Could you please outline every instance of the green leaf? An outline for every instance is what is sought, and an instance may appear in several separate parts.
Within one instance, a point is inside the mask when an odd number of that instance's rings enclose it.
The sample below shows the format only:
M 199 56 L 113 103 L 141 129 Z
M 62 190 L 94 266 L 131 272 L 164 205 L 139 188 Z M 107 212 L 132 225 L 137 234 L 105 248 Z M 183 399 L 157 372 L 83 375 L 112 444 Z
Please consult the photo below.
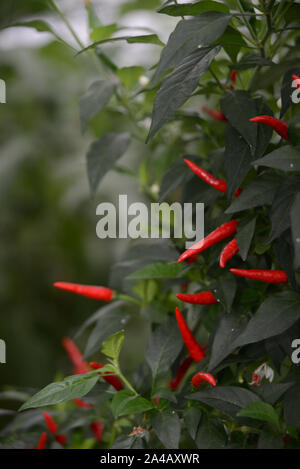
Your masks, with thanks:
M 289 172 L 292 171 L 300 171 L 300 146 L 293 147 L 293 146 L 286 145 L 268 154 L 264 157 L 254 161 L 251 165 L 264 166 Z
M 271 243 L 275 239 L 279 237 L 282 233 L 290 227 L 290 211 L 292 207 L 297 193 L 300 189 L 300 177 L 295 175 L 291 175 L 293 176 L 286 178 L 278 189 L 275 195 L 272 205 L 271 212 L 271 217 L 272 229 L 268 239 L 265 243 Z
M 197 87 L 199 79 L 209 67 L 211 62 L 221 49 L 218 45 L 216 48 L 206 47 L 195 50 L 192 54 L 188 56 L 175 68 L 173 72 L 164 79 L 160 89 L 156 95 L 154 102 L 151 127 L 147 139 L 148 143 L 161 127 L 173 117 L 176 110 L 187 101 Z
M 113 414 L 116 419 L 121 416 L 131 414 L 138 414 L 144 412 L 153 408 L 153 404 L 149 401 L 140 396 L 135 395 L 131 391 L 127 390 L 121 390 L 115 394 L 111 404 Z
M 102 348 L 101 352 L 105 355 L 111 358 L 115 361 L 117 361 L 123 344 L 124 338 L 124 332 L 123 330 L 116 333 L 110 337 L 104 342 L 102 344 Z
M 213 341 L 211 346 L 210 359 L 208 367 L 210 371 L 214 369 L 230 354 L 235 350 L 233 344 L 236 339 L 244 328 L 245 326 L 246 320 L 240 317 L 233 314 L 222 314 L 216 326 L 216 329 L 214 334 Z
M 246 223 L 243 224 L 239 223 L 237 231 L 236 238 L 239 249 L 239 254 L 244 262 L 247 258 L 251 243 L 254 235 L 256 223 L 256 218 L 251 219 L 249 222 L 249 218 Z
M 256 313 L 251 319 L 245 329 L 237 339 L 233 342 L 232 347 L 238 347 L 247 344 L 255 343 L 280 334 L 297 322 L 300 318 L 300 295 L 291 291 L 285 291 L 273 295 L 267 298 L 260 307 Z
M 287 391 L 287 390 L 294 384 L 290 382 L 288 383 L 271 383 L 261 384 L 256 390 L 260 397 L 266 402 L 274 406 L 277 402 Z
M 228 26 L 226 30 L 222 36 L 218 40 L 214 42 L 214 45 L 221 44 L 224 49 L 234 63 L 241 48 L 242 47 L 247 47 L 247 45 L 239 31 L 235 29 L 230 26 Z
M 300 392 L 300 384 L 296 384 L 290 389 L 286 392 L 284 400 L 284 413 L 286 425 L 292 427 L 294 426 L 299 427 L 300 417 L 300 398 L 299 400 Z
M 177 263 L 156 263 L 147 265 L 141 269 L 131 274 L 126 278 L 131 279 L 157 279 L 168 278 L 172 279 L 181 277 L 181 272 L 185 270 L 182 266 Z
M 283 448 L 283 444 L 282 435 L 276 431 L 271 431 L 268 429 L 264 429 L 261 433 L 259 437 L 258 445 L 257 449 L 281 449 Z
M 164 45 L 161 41 L 156 34 L 147 34 L 149 35 L 127 36 L 123 36 L 111 38 L 104 39 L 93 43 L 88 46 L 80 51 L 78 54 L 80 54 L 86 52 L 86 51 L 106 43 L 114 42 L 125 41 L 130 44 L 134 44 L 143 43 L 152 44 L 162 46 Z
M 196 407 L 188 407 L 184 412 L 184 418 L 186 429 L 190 435 L 193 440 L 195 440 L 199 426 L 201 420 L 203 415 L 201 410 Z
M 113 133 L 113 132 L 104 135 L 92 143 L 87 154 L 87 165 L 91 194 L 94 197 L 99 184 L 105 175 L 123 155 L 128 149 L 130 142 L 130 134 L 126 133 Z
M 180 352 L 182 347 L 182 339 L 175 319 L 169 319 L 156 328 L 150 337 L 147 345 L 146 354 L 146 360 L 152 371 L 153 380 L 155 381 L 158 376 L 168 371 L 176 359 Z
M 216 296 L 224 306 L 226 311 L 230 312 L 232 305 L 236 292 L 237 286 L 236 282 L 236 278 L 231 275 L 230 273 L 226 272 L 222 276 L 218 278 L 216 292 Z
M 239 411 L 250 403 L 260 401 L 260 398 L 254 393 L 241 387 L 233 386 L 217 386 L 207 390 L 198 391 L 185 397 L 188 399 L 199 401 L 214 408 L 231 417 L 236 417 L 236 415 Z
M 161 76 L 172 67 L 179 66 L 184 60 L 188 56 L 199 46 L 207 46 L 219 38 L 223 34 L 231 19 L 230 15 L 220 12 L 212 11 L 200 14 L 192 19 L 180 21 L 171 35 L 165 47 L 162 52 L 159 64 L 152 82 L 157 83 Z
M 112 310 L 107 308 L 102 315 L 98 318 L 97 322 L 88 339 L 87 345 L 84 354 L 84 358 L 90 357 L 94 353 L 100 351 L 103 343 L 105 341 L 111 336 L 117 332 L 121 331 L 129 320 L 130 315 L 126 314 L 122 309 L 117 308 Z
M 279 430 L 279 419 L 277 414 L 273 407 L 269 404 L 264 402 L 252 402 L 238 412 L 237 416 L 242 417 L 247 417 L 268 422 L 274 425 Z
M 227 436 L 225 432 L 224 426 L 220 420 L 220 419 L 213 416 L 204 416 L 200 423 L 195 441 L 198 449 L 221 449 L 225 447 L 227 439 Z
M 155 433 L 166 449 L 178 449 L 179 445 L 180 436 L 181 430 L 181 425 L 180 420 L 178 416 L 175 412 L 167 411 L 157 412 L 151 417 L 151 424 Z
M 110 38 L 118 29 L 116 24 L 111 24 L 104 26 L 100 25 L 94 28 L 90 35 L 91 40 L 95 42 L 102 41 L 102 40 Z
M 112 311 L 117 310 L 122 311 L 123 318 L 126 317 L 125 306 L 126 306 L 126 302 L 122 301 L 118 300 L 120 301 L 115 301 L 104 306 L 97 310 L 95 313 L 88 317 L 88 319 L 82 323 L 82 324 L 74 336 L 74 338 L 78 338 L 87 328 L 97 322 L 103 317 L 105 322 L 105 318 L 107 318 L 110 316 Z
M 251 166 L 252 159 L 250 147 L 234 127 L 228 124 L 226 130 L 226 137 L 225 160 L 224 166 L 226 174 L 227 186 L 227 195 L 230 199 L 235 191 L 243 181 Z
M 298 193 L 294 201 L 290 211 L 291 227 L 292 237 L 294 248 L 294 252 L 295 258 L 294 260 L 295 268 L 299 268 L 300 266 L 300 219 L 299 215 L 300 211 L 300 193 Z
M 217 11 L 227 13 L 229 13 L 229 10 L 227 6 L 219 2 L 213 1 L 200 1 L 192 3 L 178 4 L 174 0 L 170 2 L 167 2 L 158 9 L 158 13 L 165 14 L 176 17 L 183 16 L 195 16 L 201 13 L 209 11 Z
M 258 66 L 262 67 L 263 66 L 269 66 L 273 64 L 273 62 L 268 59 L 264 57 L 258 56 L 254 54 L 248 54 L 244 56 L 243 56 L 241 60 L 237 63 L 231 67 L 237 70 L 245 70 L 250 68 L 254 68 Z
M 161 184 L 160 188 L 159 203 L 165 200 L 170 194 L 180 186 L 192 178 L 192 172 L 188 168 L 182 157 L 180 157 L 174 161 L 164 175 Z
M 110 99 L 114 93 L 116 86 L 114 83 L 108 82 L 104 80 L 98 80 L 91 85 L 87 92 L 80 100 L 80 118 L 81 128 L 83 133 L 87 130 L 90 120 L 98 114 L 108 103 Z
M 143 67 L 135 66 L 131 66 L 129 67 L 124 67 L 118 70 L 117 74 L 121 81 L 128 90 L 129 90 L 137 83 L 139 78 L 145 73 L 145 68 Z
M 238 133 L 248 144 L 252 150 L 252 153 L 256 145 L 257 135 L 257 129 L 255 125 L 248 120 L 257 115 L 256 101 L 251 96 L 248 92 L 241 90 L 232 91 L 228 90 L 221 99 L 221 108 L 227 119 L 233 127 Z
M 28 400 L 21 406 L 20 411 L 22 411 L 30 408 L 34 408 L 57 404 L 68 401 L 75 398 L 80 398 L 87 394 L 95 385 L 99 378 L 98 372 L 94 371 L 89 373 L 72 376 L 66 378 L 61 382 L 51 383 Z M 106 372 L 105 366 L 101 371 Z
M 280 185 L 282 181 L 282 177 L 272 172 L 264 172 L 258 176 L 252 181 L 248 184 L 241 194 L 236 198 L 225 212 L 226 213 L 230 214 L 234 213 L 259 206 L 266 205 L 271 205 L 275 195 L 277 189 Z
M 22 22 L 18 22 L 10 25 L 10 26 L 19 27 L 27 27 L 32 28 L 39 32 L 47 32 L 52 34 L 58 41 L 63 43 L 63 44 L 67 45 L 67 43 L 59 36 L 58 36 L 52 28 L 46 21 L 42 20 L 32 20 L 30 21 Z

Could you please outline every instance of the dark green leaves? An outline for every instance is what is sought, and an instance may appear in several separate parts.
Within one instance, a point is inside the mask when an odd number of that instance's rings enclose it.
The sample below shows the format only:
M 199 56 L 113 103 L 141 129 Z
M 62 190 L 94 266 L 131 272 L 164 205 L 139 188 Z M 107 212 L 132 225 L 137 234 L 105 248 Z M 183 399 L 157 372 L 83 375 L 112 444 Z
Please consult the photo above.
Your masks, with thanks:
M 273 336 L 279 335 L 293 325 L 297 321 L 300 319 L 300 295 L 290 291 L 283 291 L 285 292 L 278 293 L 266 299 L 253 317 L 249 322 L 243 333 L 233 342 L 233 347 L 241 346 L 246 344 L 255 343 Z
M 218 11 L 228 13 L 229 11 L 228 7 L 220 2 L 212 1 L 206 0 L 208 1 L 200 1 L 192 3 L 177 4 L 174 0 L 165 3 L 163 6 L 158 9 L 158 13 L 161 13 L 176 17 L 183 16 L 195 16 L 201 13 L 211 11 Z
M 169 370 L 172 364 L 176 359 L 182 347 L 182 340 L 175 320 L 168 320 L 154 330 L 147 345 L 146 355 L 146 359 L 152 371 L 153 379 L 155 380 L 157 376 Z
M 251 208 L 264 205 L 271 205 L 275 195 L 277 189 L 280 185 L 283 179 L 278 175 L 274 173 L 268 172 L 264 172 L 249 183 L 243 191 L 232 203 L 226 211 L 226 213 L 234 213 Z
M 213 48 L 209 47 L 205 47 L 194 50 L 190 55 L 185 57 L 183 61 L 175 68 L 173 72 L 164 79 L 162 85 L 155 98 L 151 126 L 147 140 L 149 142 L 161 127 L 173 117 L 175 112 L 192 94 L 196 88 L 200 77 L 209 67 L 212 60 L 220 50 L 219 46 Z
M 275 428 L 279 429 L 279 419 L 277 414 L 273 407 L 269 404 L 264 402 L 252 402 L 244 408 L 238 412 L 237 416 L 242 417 L 249 417 L 255 419 L 264 421 L 273 424 Z
M 92 143 L 87 154 L 87 167 L 91 193 L 92 197 L 95 195 L 98 185 L 108 171 L 112 169 L 117 160 L 125 153 L 128 148 L 130 141 L 130 135 L 127 133 L 113 133 L 113 132 L 104 135 Z
M 147 34 L 149 35 L 129 36 L 123 36 L 111 38 L 102 39 L 102 40 L 95 42 L 87 47 L 81 50 L 80 53 L 82 53 L 88 50 L 96 47 L 106 43 L 112 42 L 125 41 L 130 44 L 141 43 L 146 43 L 158 45 L 162 46 L 163 44 L 160 40 L 156 34 Z
M 272 204 L 271 213 L 272 230 L 270 234 L 269 238 L 267 242 L 269 243 L 280 236 L 284 231 L 290 227 L 290 211 L 297 193 L 300 189 L 300 180 L 299 176 L 293 175 L 286 178 L 282 183 L 278 189 L 276 193 Z
M 177 66 L 198 47 L 208 45 L 218 39 L 223 33 L 230 22 L 231 16 L 224 13 L 211 11 L 209 12 L 203 13 L 189 20 L 183 20 L 178 23 L 174 31 L 170 36 L 167 44 L 163 50 L 159 64 L 154 77 L 154 83 L 156 83 L 163 74 L 171 68 Z
M 130 279 L 150 279 L 173 278 L 178 278 L 183 270 L 182 266 L 177 263 L 155 263 L 146 266 L 139 270 L 140 271 L 135 272 L 128 277 Z
M 151 402 L 147 400 L 140 396 L 134 394 L 128 390 L 121 390 L 116 393 L 112 401 L 112 411 L 115 418 L 125 415 L 145 412 L 153 408 L 153 406 Z
M 295 147 L 287 145 L 268 154 L 264 157 L 254 161 L 252 165 L 264 166 L 276 169 L 280 169 L 287 172 L 296 171 L 300 171 L 300 146 Z
M 247 220 L 247 222 L 242 224 L 240 223 L 239 222 L 236 238 L 239 249 L 239 254 L 244 262 L 247 258 L 251 243 L 252 239 L 254 235 L 256 223 L 256 218 L 251 219 L 253 220 Z
M 294 247 L 295 261 L 295 266 L 297 269 L 300 265 L 300 216 L 299 218 L 300 210 L 300 193 L 298 193 L 294 201 L 290 211 L 291 225 L 292 238 Z
M 87 394 L 95 385 L 99 378 L 98 373 L 94 371 L 89 373 L 67 377 L 61 382 L 53 383 L 47 386 L 24 403 L 20 409 L 23 410 L 31 408 L 42 407 L 68 401 L 75 398 L 80 398 Z M 106 371 L 104 367 L 102 371 Z
M 230 416 L 235 417 L 238 412 L 243 408 L 253 402 L 261 401 L 257 395 L 250 391 L 246 389 L 240 387 L 228 386 L 218 386 L 207 390 L 196 392 L 187 396 L 187 399 L 200 401 L 214 408 L 219 410 L 225 414 Z
M 108 103 L 115 90 L 115 84 L 104 80 L 98 80 L 92 84 L 84 96 L 80 99 L 80 119 L 82 132 L 85 132 L 88 126 L 90 120 L 100 112 Z
M 181 424 L 178 416 L 175 412 L 167 411 L 162 412 L 157 412 L 151 419 L 151 424 L 153 428 L 155 433 L 159 439 L 163 444 L 165 448 L 170 449 L 178 449 L 181 429 Z

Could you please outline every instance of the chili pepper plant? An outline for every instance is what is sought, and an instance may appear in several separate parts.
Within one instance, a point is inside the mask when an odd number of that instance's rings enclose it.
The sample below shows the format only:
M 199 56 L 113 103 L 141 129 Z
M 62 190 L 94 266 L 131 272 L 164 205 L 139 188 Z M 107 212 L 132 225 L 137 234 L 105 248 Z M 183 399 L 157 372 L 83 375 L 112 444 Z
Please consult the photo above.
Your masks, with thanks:
M 90 44 L 83 44 L 56 2 L 50 0 L 49 5 L 70 30 L 77 48 L 74 60 L 90 61 L 96 79 L 79 100 L 81 129 L 92 137 L 86 157 L 91 193 L 95 199 L 104 176 L 111 171 L 122 171 L 150 202 L 205 203 L 205 238 L 187 250 L 184 238 L 130 240 L 126 253 L 112 266 L 108 285 L 97 285 L 97 279 L 86 279 L 86 285 L 78 285 L 75 278 L 54 279 L 53 295 L 83 295 L 86 301 L 99 300 L 99 308 L 91 313 L 78 330 L 65 331 L 71 336 L 61 340 L 70 361 L 69 371 L 65 377 L 61 368 L 51 384 L 25 398 L 18 415 L 13 417 L 1 434 L 2 444 L 38 448 L 249 448 L 300 448 L 300 442 L 300 270 L 300 148 L 298 91 L 300 86 L 299 37 L 300 3 L 284 0 L 183 2 L 175 0 L 156 2 L 156 16 L 168 15 L 176 19 L 176 26 L 164 44 L 157 29 L 132 36 L 119 25 L 107 25 L 106 19 L 98 16 L 92 2 L 85 0 L 86 17 L 90 34 Z M 159 52 L 159 60 L 147 68 L 139 65 L 120 67 L 107 48 L 113 42 L 117 49 L 122 40 L 129 57 L 132 44 L 146 43 Z M 147 326 L 145 344 L 134 371 L 128 365 L 127 326 L 135 318 L 141 318 Z M 138 168 L 125 168 L 119 161 L 130 146 L 134 146 L 140 154 Z M 29 23 L 31 28 L 50 30 L 43 19 Z M 99 121 L 108 124 L 99 130 Z

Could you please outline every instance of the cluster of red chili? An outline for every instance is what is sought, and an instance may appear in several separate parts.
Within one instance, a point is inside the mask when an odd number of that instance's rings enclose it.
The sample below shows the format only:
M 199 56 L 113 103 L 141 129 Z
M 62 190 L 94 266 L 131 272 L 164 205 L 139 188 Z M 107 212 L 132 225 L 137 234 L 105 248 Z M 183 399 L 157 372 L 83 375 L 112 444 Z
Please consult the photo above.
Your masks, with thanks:
M 188 326 L 180 310 L 176 307 L 175 314 L 179 330 L 189 354 L 179 365 L 175 379 L 170 381 L 169 386 L 173 390 L 179 386 L 191 365 L 195 362 L 199 363 L 206 355 L 205 351 L 208 346 L 201 346 L 196 340 L 192 332 Z M 186 261 L 190 263 L 195 262 L 199 254 L 214 245 L 235 234 L 237 230 L 238 220 L 231 220 L 221 225 L 202 240 L 187 250 L 179 257 L 178 262 Z M 107 287 L 82 285 L 65 282 L 57 282 L 53 286 L 90 298 L 105 301 L 110 301 L 115 298 L 115 292 Z M 287 275 L 283 270 L 241 269 L 231 268 L 230 272 L 236 275 L 251 279 L 269 283 L 284 283 L 288 281 Z M 62 343 L 70 358 L 75 368 L 74 373 L 86 373 L 93 369 L 101 369 L 104 365 L 93 361 L 88 365 L 82 358 L 80 351 L 71 339 L 65 338 Z M 224 193 L 228 190 L 226 181 L 214 176 L 188 159 L 184 159 L 185 163 L 198 177 L 217 190 Z M 178 299 L 184 302 L 199 305 L 210 305 L 219 303 L 211 291 L 205 291 L 194 294 L 180 293 L 176 295 Z M 274 129 L 283 139 L 288 140 L 287 132 L 288 128 L 287 123 L 273 117 L 264 115 L 251 118 L 251 122 L 266 124 Z M 228 261 L 240 250 L 235 236 L 222 250 L 219 261 L 220 268 L 224 268 Z M 217 381 L 210 373 L 198 372 L 192 378 L 192 384 L 196 387 L 201 386 L 205 381 L 215 387 Z M 66 436 L 57 434 L 57 426 L 50 415 L 45 412 L 44 417 L 49 430 L 61 444 L 66 444 Z M 123 384 L 117 376 L 111 375 L 106 375 L 102 377 L 118 391 L 123 389 Z M 215 121 L 227 121 L 226 117 L 222 112 L 203 107 L 202 110 L 210 115 Z M 101 441 L 103 426 L 103 422 L 93 421 L 90 426 L 97 440 Z M 79 399 L 73 399 L 78 407 L 89 408 L 93 406 Z M 41 436 L 38 448 L 44 448 L 46 443 L 47 435 L 44 431 Z M 230 76 L 231 82 L 236 83 L 237 73 L 234 69 Z M 235 198 L 241 194 L 242 189 L 238 188 L 235 193 Z M 292 75 L 293 80 L 299 80 L 298 76 Z

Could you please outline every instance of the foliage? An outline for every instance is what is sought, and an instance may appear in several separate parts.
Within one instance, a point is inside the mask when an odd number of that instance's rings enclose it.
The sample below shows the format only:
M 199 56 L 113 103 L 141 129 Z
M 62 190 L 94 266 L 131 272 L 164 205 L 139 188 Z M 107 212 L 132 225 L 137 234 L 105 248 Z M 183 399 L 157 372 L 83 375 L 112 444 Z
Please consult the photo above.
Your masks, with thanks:
M 133 241 L 124 257 L 111 270 L 110 287 L 121 293 L 116 302 L 102 308 L 78 331 L 88 333 L 85 357 L 105 355 L 109 367 L 102 370 L 113 372 L 123 381 L 124 389 L 116 392 L 94 372 L 65 379 L 51 384 L 24 402 L 22 409 L 31 409 L 17 415 L 2 432 L 3 446 L 16 439 L 26 446 L 28 435 L 44 427 L 34 408 L 53 404 L 57 421 L 68 437 L 68 447 L 76 447 L 77 435 L 81 435 L 81 446 L 89 435 L 88 424 L 96 418 L 104 422 L 104 432 L 99 447 L 126 448 L 271 448 L 300 446 L 299 367 L 291 361 L 292 341 L 300 335 L 300 316 L 299 169 L 300 153 L 297 138 L 298 109 L 291 99 L 292 74 L 300 74 L 298 63 L 299 35 L 299 2 L 271 0 L 257 2 L 225 0 L 182 4 L 178 1 L 168 1 L 156 11 L 179 19 L 165 46 L 151 33 L 130 38 L 123 36 L 129 51 L 132 43 L 140 42 L 161 48 L 160 62 L 145 71 L 137 63 L 133 68 L 120 69 L 106 51 L 106 45 L 116 41 L 115 33 L 119 26 L 103 29 L 90 2 L 86 2 L 91 41 L 88 47 L 83 47 L 75 32 L 79 56 L 86 54 L 95 64 L 100 75 L 80 101 L 82 131 L 91 129 L 96 136 L 87 153 L 87 168 L 91 191 L 94 196 L 105 173 L 115 170 L 134 176 L 141 191 L 152 201 L 205 202 L 205 234 L 232 219 L 238 219 L 237 239 L 240 251 L 230 262 L 230 267 L 249 269 L 283 269 L 288 277 L 288 284 L 269 284 L 234 276 L 227 268 L 219 268 L 219 255 L 226 241 L 208 249 L 184 270 L 174 266 L 184 247 L 184 239 Z M 182 308 L 188 323 L 200 344 L 208 343 L 207 356 L 198 363 L 192 364 L 178 388 L 172 391 L 168 385 L 187 353 L 178 330 L 174 314 L 176 306 Z M 130 378 L 124 375 L 119 357 L 126 356 L 126 324 L 137 315 L 147 321 L 148 337 L 139 365 Z M 216 176 L 227 180 L 227 194 L 220 193 L 192 174 L 182 161 L 185 155 L 194 155 L 196 163 Z M 269 127 L 249 122 L 253 116 L 274 114 L 288 121 L 293 134 L 289 141 L 280 140 Z M 176 296 L 183 283 L 190 293 L 212 290 L 219 304 L 202 306 L 179 303 Z M 147 140 L 146 158 L 142 153 L 137 175 L 118 165 L 130 144 L 137 143 L 142 147 Z M 252 382 L 252 374 L 263 362 L 276 371 L 273 383 L 264 379 L 256 387 Z M 192 376 L 199 371 L 211 372 L 218 383 L 212 388 L 205 384 L 195 391 L 191 383 Z M 200 110 L 204 103 L 221 110 L 227 121 L 217 122 Z M 72 399 L 85 396 L 92 409 L 76 408 Z M 96 128 L 101 119 L 108 119 L 109 128 Z M 237 81 L 230 79 L 231 70 L 237 70 Z M 240 185 L 243 191 L 239 197 L 233 196 Z

